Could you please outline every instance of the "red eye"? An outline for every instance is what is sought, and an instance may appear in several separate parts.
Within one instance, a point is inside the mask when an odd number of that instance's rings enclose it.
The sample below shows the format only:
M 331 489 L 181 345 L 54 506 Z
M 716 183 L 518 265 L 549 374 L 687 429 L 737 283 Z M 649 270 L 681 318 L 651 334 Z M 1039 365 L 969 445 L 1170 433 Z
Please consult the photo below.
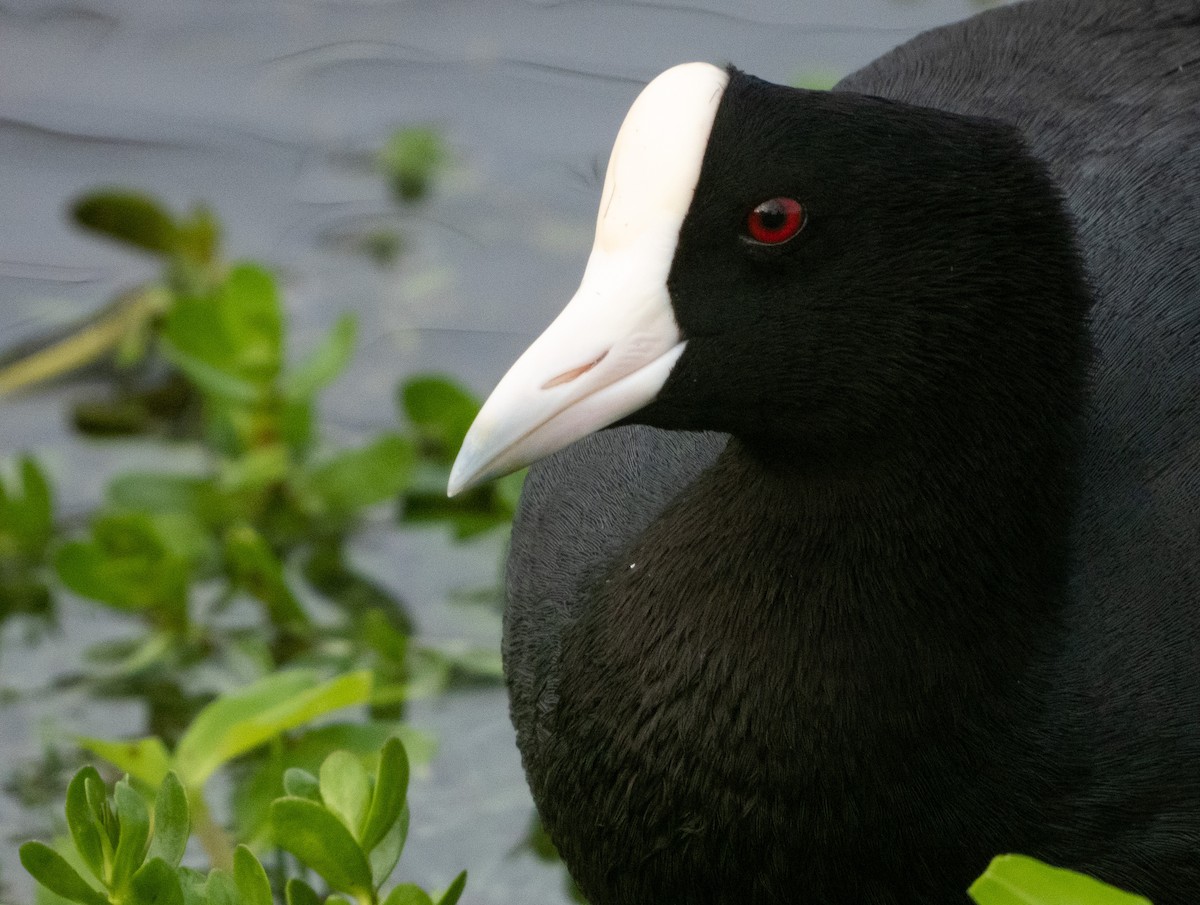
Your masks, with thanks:
M 804 207 L 794 199 L 786 197 L 776 197 L 761 203 L 747 215 L 747 230 L 750 238 L 759 243 L 769 245 L 778 245 L 791 239 L 803 229 L 806 221 L 806 215 Z

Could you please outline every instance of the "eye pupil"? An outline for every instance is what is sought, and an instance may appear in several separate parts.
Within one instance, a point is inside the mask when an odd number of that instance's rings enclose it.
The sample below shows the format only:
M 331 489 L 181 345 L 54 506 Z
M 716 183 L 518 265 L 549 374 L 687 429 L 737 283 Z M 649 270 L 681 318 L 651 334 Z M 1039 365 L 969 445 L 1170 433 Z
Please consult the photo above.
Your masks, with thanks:
M 757 244 L 777 245 L 787 241 L 795 236 L 805 226 L 806 218 L 804 207 L 797 200 L 787 197 L 776 197 L 763 202 L 755 207 L 747 216 L 747 232 L 750 239 Z
M 760 214 L 760 219 L 763 226 L 770 230 L 777 230 L 786 223 L 787 216 L 780 206 L 770 202 Z

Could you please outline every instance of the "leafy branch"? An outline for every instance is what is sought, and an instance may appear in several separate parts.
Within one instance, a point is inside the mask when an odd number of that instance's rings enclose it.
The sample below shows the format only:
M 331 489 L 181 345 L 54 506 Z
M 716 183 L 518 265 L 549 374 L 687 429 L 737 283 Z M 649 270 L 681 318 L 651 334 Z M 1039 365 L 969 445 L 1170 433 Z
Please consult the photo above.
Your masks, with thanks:
M 192 801 L 175 771 L 163 773 L 150 804 L 127 775 L 109 792 L 95 767 L 87 766 L 76 773 L 68 788 L 65 811 L 74 860 L 82 865 L 82 872 L 56 849 L 40 841 L 29 841 L 20 848 L 21 863 L 42 886 L 63 899 L 82 905 L 273 905 L 275 898 L 267 871 L 246 844 L 237 846 L 227 867 L 215 867 L 205 872 L 182 866 L 192 828 Z M 403 851 L 408 825 L 407 795 L 408 760 L 400 740 L 392 737 L 381 747 L 375 771 L 369 772 L 359 757 L 347 751 L 333 751 L 321 765 L 319 777 L 298 769 L 287 772 L 284 782 L 287 795 L 277 798 L 269 809 L 273 836 L 279 848 L 292 854 L 301 865 L 319 875 L 333 895 L 323 901 L 345 901 L 340 892 L 359 905 L 455 905 L 465 886 L 466 874 L 461 872 L 436 900 L 416 885 L 404 883 L 382 892 Z M 286 905 L 317 905 L 323 898 L 307 880 L 295 875 L 281 883 Z

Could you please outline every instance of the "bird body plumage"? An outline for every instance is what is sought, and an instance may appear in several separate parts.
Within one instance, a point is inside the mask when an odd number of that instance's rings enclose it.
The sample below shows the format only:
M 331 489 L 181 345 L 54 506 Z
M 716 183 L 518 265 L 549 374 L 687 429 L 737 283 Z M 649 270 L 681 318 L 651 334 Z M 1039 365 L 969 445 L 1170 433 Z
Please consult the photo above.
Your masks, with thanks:
M 732 72 L 667 283 L 688 347 L 657 399 L 623 425 L 594 434 L 532 467 L 514 528 L 507 581 L 505 656 L 514 722 L 530 783 L 548 829 L 592 904 L 814 902 L 823 905 L 949 905 L 998 852 L 1021 851 L 1178 905 L 1200 896 L 1200 4 L 1194 0 L 1032 0 L 924 34 L 849 77 L 831 94 L 797 93 Z M 770 287 L 778 265 L 766 258 L 717 270 L 720 205 L 748 165 L 763 186 L 793 159 L 753 159 L 764 143 L 797 141 L 824 170 L 798 179 L 812 217 L 790 299 Z M 721 361 L 720 387 L 707 387 L 703 364 Z M 733 314 L 698 297 L 737 298 Z M 762 342 L 762 330 L 790 339 L 786 347 Z

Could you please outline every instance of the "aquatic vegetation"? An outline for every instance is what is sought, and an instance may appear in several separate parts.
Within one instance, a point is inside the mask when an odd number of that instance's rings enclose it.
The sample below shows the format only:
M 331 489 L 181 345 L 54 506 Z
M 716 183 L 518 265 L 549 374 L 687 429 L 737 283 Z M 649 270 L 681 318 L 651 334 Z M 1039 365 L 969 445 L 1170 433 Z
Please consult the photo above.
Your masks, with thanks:
M 378 163 L 397 201 L 410 203 L 422 200 L 428 195 L 434 179 L 446 165 L 449 156 L 439 130 L 427 127 L 410 127 L 396 129 L 378 155 Z
M 270 835 L 275 847 L 292 855 L 303 876 L 281 871 L 272 878 L 248 845 L 238 843 L 223 864 L 204 871 L 182 866 L 189 838 L 195 830 L 197 797 L 172 769 L 153 782 L 126 776 L 109 791 L 95 767 L 83 767 L 67 789 L 65 813 L 69 838 L 58 849 L 37 841 L 26 842 L 20 850 L 21 862 L 47 891 L 77 905 L 219 905 L 272 905 L 278 889 L 287 905 L 350 900 L 361 905 L 455 905 L 466 884 L 466 873 L 462 871 L 436 899 L 414 884 L 398 884 L 383 892 L 403 850 L 409 824 L 406 794 L 409 770 L 404 746 L 393 736 L 369 759 L 375 766 L 369 771 L 361 756 L 346 750 L 336 750 L 324 758 L 316 775 L 295 767 L 283 776 L 283 794 L 269 804 Z M 324 880 L 324 895 L 313 888 L 310 871 Z
M 252 656 L 263 672 L 298 661 L 334 669 L 371 668 L 381 707 L 395 707 L 415 688 L 441 687 L 456 677 L 499 678 L 496 652 L 410 645 L 412 625 L 403 600 L 354 568 L 344 549 L 375 507 L 392 502 L 401 522 L 443 522 L 460 538 L 509 523 L 521 479 L 507 481 L 452 502 L 444 499 L 445 474 L 479 403 L 452 381 L 432 375 L 410 379 L 398 390 L 398 405 L 408 421 L 348 449 L 331 448 L 317 416 L 318 394 L 340 375 L 352 358 L 356 332 L 354 318 L 343 315 L 310 354 L 288 365 L 286 317 L 274 276 L 257 262 L 224 263 L 218 244 L 219 224 L 205 208 L 177 217 L 150 197 L 120 189 L 88 194 L 73 207 L 79 223 L 116 241 L 163 257 L 162 280 L 133 293 L 157 300 L 122 336 L 109 335 L 111 353 L 124 348 L 123 367 L 145 366 L 161 383 L 164 364 L 183 404 L 172 416 L 189 424 L 172 432 L 192 436 L 199 465 L 188 471 L 137 471 L 120 474 L 109 485 L 105 507 L 91 516 L 84 533 L 53 528 L 49 482 L 32 457 L 22 460 L 19 481 L 0 489 L 0 568 L 14 577 L 6 585 L 11 609 L 30 609 L 60 586 L 82 598 L 142 619 L 149 631 L 143 638 L 99 650 L 106 683 L 136 694 L 166 683 L 177 690 L 167 697 L 172 714 L 151 713 L 151 726 L 166 733 L 186 720 L 178 711 L 191 667 L 230 656 Z M 230 624 L 226 611 L 250 604 L 257 617 Z M 118 394 L 112 408 L 126 412 L 145 396 Z M 93 402 L 90 423 L 116 423 Z M 129 420 L 147 427 L 151 415 Z
M 51 600 L 47 579 L 47 560 L 49 547 L 54 535 L 52 492 L 47 478 L 34 458 L 23 456 L 10 480 L 0 480 L 0 621 L 16 613 L 45 615 L 49 612 Z
M 432 498 L 479 403 L 449 379 L 426 374 L 399 387 L 396 425 L 346 449 L 332 445 L 318 415 L 318 397 L 352 359 L 356 330 L 353 317 L 340 317 L 317 347 L 297 361 L 289 357 L 287 319 L 274 274 L 257 262 L 225 262 L 217 219 L 203 207 L 178 217 L 148 195 L 108 189 L 82 198 L 72 210 L 79 225 L 163 260 L 160 279 L 124 293 L 99 316 L 0 367 L 0 388 L 11 392 L 104 359 L 111 365 L 112 395 L 77 408 L 75 426 L 96 435 L 148 433 L 172 438 L 189 465 L 123 472 L 110 481 L 103 506 L 83 519 L 55 520 L 55 489 L 34 456 L 24 456 L 0 485 L 0 561 L 3 615 L 35 611 L 52 617 L 56 605 L 96 605 L 144 626 L 143 633 L 94 646 L 60 685 L 83 687 L 96 697 L 135 697 L 145 703 L 147 736 L 131 739 L 78 737 L 75 744 L 126 773 L 110 801 L 94 767 L 83 768 L 66 793 L 75 855 L 29 842 L 21 860 L 47 891 L 77 902 L 271 901 L 263 869 L 244 844 L 286 852 L 363 905 L 434 902 L 424 891 L 408 884 L 380 893 L 404 843 L 408 758 L 394 737 L 400 735 L 420 763 L 432 757 L 433 739 L 398 722 L 407 700 L 463 682 L 495 682 L 500 674 L 499 651 L 452 643 L 436 646 L 416 641 L 404 600 L 353 565 L 346 546 L 359 534 L 404 522 L 438 522 L 462 538 L 510 521 L 519 482 L 439 507 Z M 213 870 L 205 874 L 178 865 L 190 827 Z M 323 899 L 300 877 L 275 877 L 288 903 Z M 214 820 L 204 793 L 209 779 L 219 771 L 229 798 Z M 455 902 L 466 878 L 458 877 L 438 902 Z M 329 714 L 352 706 L 354 719 L 329 723 Z M 159 792 L 153 821 L 142 797 Z M 363 765 L 381 762 L 377 776 Z

